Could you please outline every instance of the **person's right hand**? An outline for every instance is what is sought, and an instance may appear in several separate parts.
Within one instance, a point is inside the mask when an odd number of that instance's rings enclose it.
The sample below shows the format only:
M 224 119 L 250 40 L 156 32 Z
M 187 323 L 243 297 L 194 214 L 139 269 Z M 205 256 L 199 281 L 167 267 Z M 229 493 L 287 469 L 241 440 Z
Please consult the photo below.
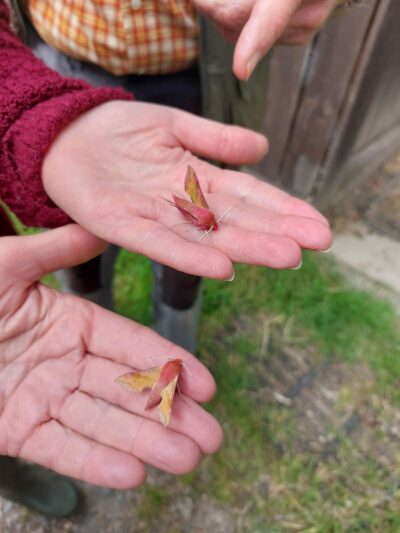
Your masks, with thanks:
M 0 454 L 23 458 L 81 480 L 113 488 L 132 488 L 145 480 L 145 463 L 151 464 L 163 470 L 178 474 L 190 471 L 197 465 L 202 455 L 215 452 L 221 444 L 222 431 L 216 420 L 196 403 L 209 400 L 215 392 L 215 383 L 209 372 L 197 359 L 151 330 L 79 298 L 61 293 L 37 282 L 45 273 L 87 261 L 103 249 L 105 244 L 75 224 L 37 235 L 22 237 L 1 237 L 0 242 Z M 182 358 L 188 369 L 181 382 L 182 397 L 175 397 L 170 425 L 166 429 L 159 423 L 157 409 L 144 410 L 147 393 L 131 393 L 114 382 L 115 378 L 135 368 L 142 369 L 162 365 L 169 358 Z
M 338 1 L 337 0 L 198 0 L 193 0 L 194 4 L 218 25 L 229 40 L 236 43 L 234 54 L 233 71 L 238 78 L 244 80 L 249 78 L 259 60 L 268 53 L 275 42 L 283 44 L 300 45 L 310 40 L 318 29 L 325 23 Z
M 255 162 L 265 155 L 268 141 L 261 135 L 238 127 L 227 126 L 167 107 L 135 102 L 114 101 L 99 106 L 83 114 L 57 136 L 45 158 L 42 172 L 44 186 L 51 199 L 79 224 L 96 236 L 181 271 L 195 275 L 226 279 L 232 276 L 232 262 L 253 264 L 278 268 L 297 267 L 301 262 L 301 248 L 323 250 L 330 247 L 332 238 L 327 220 L 308 204 L 248 174 L 218 168 L 197 158 L 195 155 L 236 165 Z M 185 221 L 178 210 L 166 202 L 174 195 L 184 195 L 184 180 L 188 163 L 196 171 L 210 206 L 218 219 L 228 208 L 234 206 L 219 228 L 199 243 L 201 232 L 180 224 Z

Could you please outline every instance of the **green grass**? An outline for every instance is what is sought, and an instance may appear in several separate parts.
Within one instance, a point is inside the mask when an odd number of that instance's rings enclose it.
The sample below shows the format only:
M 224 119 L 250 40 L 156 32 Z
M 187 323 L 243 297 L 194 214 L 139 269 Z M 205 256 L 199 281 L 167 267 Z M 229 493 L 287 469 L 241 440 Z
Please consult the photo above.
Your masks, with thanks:
M 157 514 L 163 511 L 167 506 L 171 498 L 171 494 L 168 490 L 162 487 L 153 486 L 149 485 L 145 485 L 142 489 L 141 500 L 141 504 L 138 510 L 137 515 L 140 519 L 149 522 L 157 518 Z
M 152 280 L 151 263 L 147 258 L 136 256 L 123 250 L 120 254 L 115 267 L 114 291 L 118 313 L 150 326 L 152 318 L 152 309 L 151 298 Z
M 310 352 L 315 362 L 333 361 L 351 369 L 354 364 L 368 367 L 375 378 L 367 391 L 343 391 L 337 405 L 370 401 L 370 394 L 377 398 L 375 414 L 378 419 L 385 403 L 399 404 L 400 336 L 397 330 L 398 320 L 389 304 L 365 292 L 354 290 L 344 281 L 328 257 L 305 253 L 302 270 L 282 272 L 239 266 L 234 283 L 209 280 L 204 282 L 204 304 L 197 355 L 211 370 L 217 381 L 218 394 L 207 407 L 221 422 L 224 428 L 225 440 L 222 450 L 214 456 L 206 459 L 196 471 L 181 478 L 174 490 L 179 499 L 179 485 L 194 498 L 204 494 L 237 511 L 249 505 L 246 532 L 269 532 L 304 531 L 320 533 L 333 532 L 394 532 L 399 530 L 399 507 L 397 496 L 390 488 L 400 474 L 400 461 L 387 471 L 372 457 L 365 457 L 342 437 L 334 461 L 325 463 L 312 455 L 299 452 L 292 445 L 299 423 L 292 410 L 267 400 L 261 402 L 256 393 L 263 385 L 262 368 L 280 345 L 288 343 Z M 151 271 L 147 260 L 122 252 L 118 262 L 116 283 L 118 310 L 130 317 L 150 324 Z M 164 496 L 159 503 L 147 494 L 145 504 L 162 516 L 166 505 Z M 271 341 L 267 350 L 262 353 L 263 323 L 269 321 Z

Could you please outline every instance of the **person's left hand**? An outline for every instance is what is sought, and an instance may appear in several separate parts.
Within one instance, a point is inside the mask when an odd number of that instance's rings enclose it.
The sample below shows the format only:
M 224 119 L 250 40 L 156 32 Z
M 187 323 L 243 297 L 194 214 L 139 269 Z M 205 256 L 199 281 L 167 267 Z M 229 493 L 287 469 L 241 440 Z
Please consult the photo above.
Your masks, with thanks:
M 144 462 L 178 475 L 192 470 L 198 463 L 202 454 L 215 452 L 221 444 L 222 431 L 217 421 L 195 402 L 209 400 L 215 391 L 215 383 L 209 371 L 193 356 L 145 327 L 75 296 L 61 293 L 37 282 L 43 274 L 89 260 L 104 248 L 105 244 L 75 224 L 37 235 L 20 237 L 1 237 L 0 242 L 0 455 L 8 455 L 32 461 L 59 472 L 88 482 L 113 488 L 130 488 L 140 485 L 145 478 Z M 188 370 L 180 382 L 183 395 L 175 399 L 170 424 L 166 429 L 159 422 L 157 409 L 144 410 L 147 393 L 131 393 L 114 382 L 116 377 L 132 371 L 132 367 L 142 370 L 163 364 L 170 358 L 183 360 Z
M 240 79 L 244 80 L 249 78 L 259 60 L 268 52 L 275 42 L 297 45 L 306 43 L 326 21 L 338 0 L 193 0 L 195 6 L 218 25 L 230 41 L 237 42 L 235 49 L 233 68 L 235 75 Z

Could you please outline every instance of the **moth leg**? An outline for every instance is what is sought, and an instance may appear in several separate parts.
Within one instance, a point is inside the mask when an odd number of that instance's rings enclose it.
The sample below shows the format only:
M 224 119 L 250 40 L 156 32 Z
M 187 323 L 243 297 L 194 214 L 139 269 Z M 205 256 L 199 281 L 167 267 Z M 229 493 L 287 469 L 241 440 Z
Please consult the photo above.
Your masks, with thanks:
M 199 242 L 213 230 L 213 229 L 212 225 L 206 232 L 205 230 L 205 233 L 200 237 Z

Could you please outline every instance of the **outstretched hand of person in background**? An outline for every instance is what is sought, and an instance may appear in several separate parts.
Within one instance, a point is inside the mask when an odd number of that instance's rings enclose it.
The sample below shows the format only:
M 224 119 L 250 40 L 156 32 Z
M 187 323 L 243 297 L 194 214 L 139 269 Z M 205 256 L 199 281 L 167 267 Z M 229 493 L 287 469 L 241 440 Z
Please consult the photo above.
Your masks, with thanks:
M 69 225 L 34 236 L 0 238 L 0 454 L 24 458 L 59 472 L 88 482 L 113 488 L 129 488 L 141 484 L 145 478 L 145 462 L 172 473 L 186 473 L 196 466 L 202 454 L 214 453 L 221 445 L 222 431 L 216 420 L 196 403 L 209 400 L 215 392 L 215 383 L 207 369 L 191 355 L 146 328 L 82 299 L 61 293 L 37 282 L 45 273 L 86 261 L 102 251 L 105 244 L 76 225 Z M 144 369 L 165 363 L 170 358 L 181 358 L 188 369 L 181 383 L 182 396 L 175 399 L 169 428 L 161 427 L 156 408 L 145 412 L 146 395 L 129 393 L 113 381 L 133 368 Z
M 244 80 L 249 78 L 257 63 L 270 49 L 277 42 L 284 44 L 298 45 L 306 43 L 325 22 L 338 0 L 192 0 L 196 7 L 219 26 L 228 40 L 236 43 L 233 68 L 235 75 L 240 79 Z
M 221 169 L 201 160 L 197 156 L 237 165 L 257 162 L 267 152 L 267 141 L 262 135 L 239 127 L 223 125 L 168 107 L 136 102 L 112 101 L 96 107 L 77 118 L 56 137 L 44 159 L 42 174 L 45 189 L 50 198 L 72 218 L 93 235 L 186 273 L 214 278 L 229 279 L 233 273 L 233 262 L 281 268 L 297 267 L 301 262 L 301 248 L 324 250 L 330 247 L 332 238 L 327 220 L 308 204 L 246 173 Z M 185 197 L 184 182 L 188 164 L 194 168 L 211 209 L 217 219 L 233 206 L 218 229 L 199 242 L 202 232 L 182 223 L 185 219 L 176 207 L 169 205 L 173 194 Z

